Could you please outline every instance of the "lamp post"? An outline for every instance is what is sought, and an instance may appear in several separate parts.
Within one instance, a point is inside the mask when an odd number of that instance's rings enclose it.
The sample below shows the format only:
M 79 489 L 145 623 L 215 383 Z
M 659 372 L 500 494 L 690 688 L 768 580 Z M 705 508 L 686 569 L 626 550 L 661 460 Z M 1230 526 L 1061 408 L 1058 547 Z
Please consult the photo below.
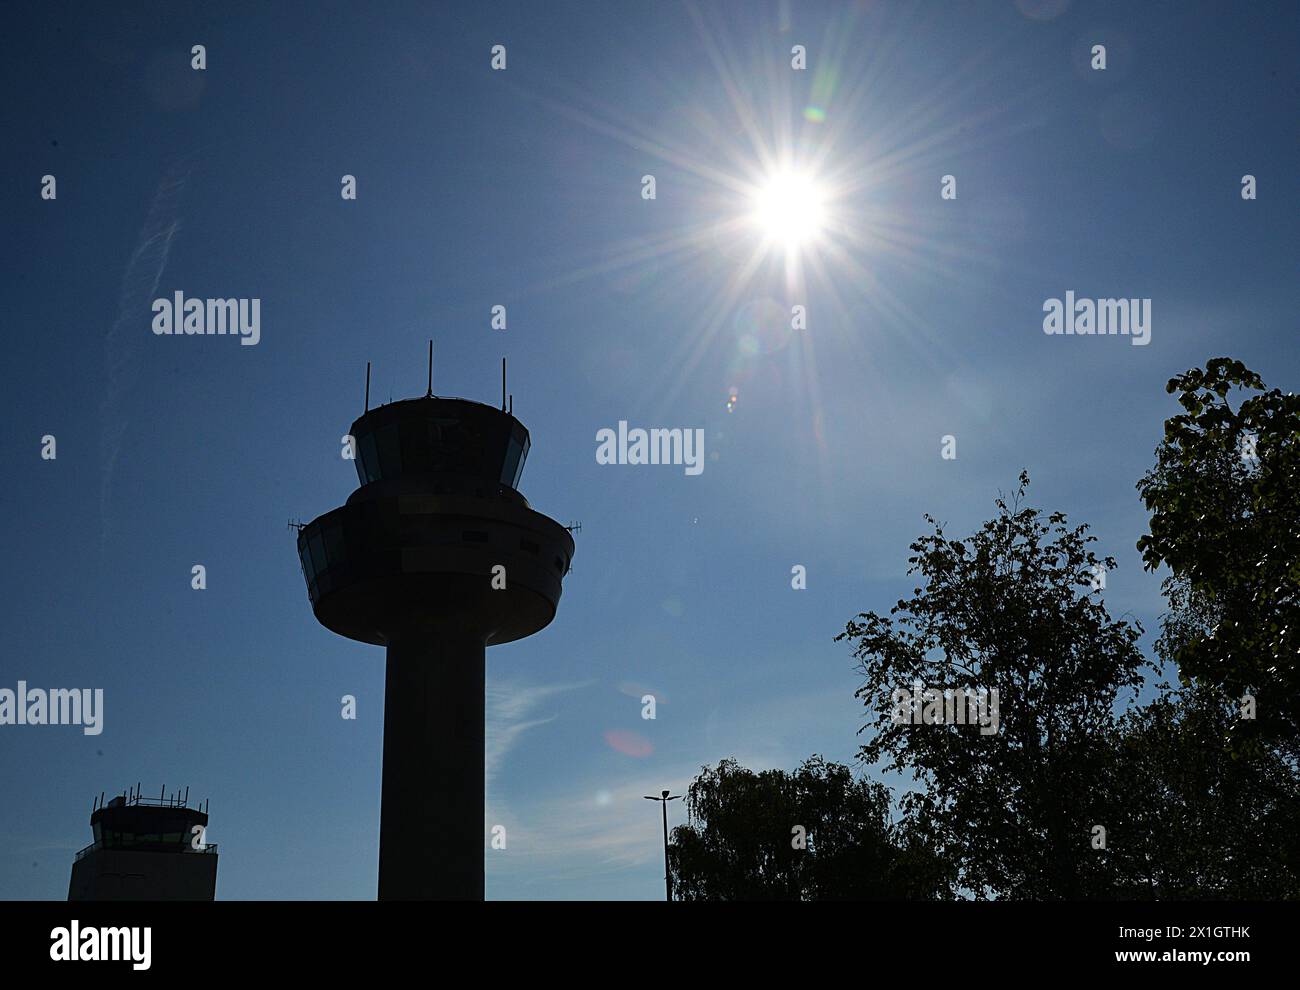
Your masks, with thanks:
M 660 796 L 644 796 L 645 799 L 658 801 L 662 804 L 663 817 L 664 852 L 665 864 L 665 878 L 666 900 L 671 902 L 672 898 L 671 880 L 668 856 L 668 836 L 666 812 L 666 806 L 668 801 L 681 799 L 681 795 L 671 796 L 669 790 L 663 790 Z

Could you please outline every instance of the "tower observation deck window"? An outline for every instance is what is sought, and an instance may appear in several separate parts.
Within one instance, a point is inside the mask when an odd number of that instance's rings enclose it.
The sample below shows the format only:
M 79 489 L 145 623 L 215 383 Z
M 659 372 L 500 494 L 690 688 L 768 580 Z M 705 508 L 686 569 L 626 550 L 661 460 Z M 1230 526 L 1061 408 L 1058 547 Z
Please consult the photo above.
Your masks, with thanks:
M 356 468 L 361 484 L 433 475 L 450 486 L 449 491 L 479 492 L 495 495 L 498 487 L 504 485 L 517 490 L 530 445 L 527 428 L 506 412 L 466 400 L 435 398 L 404 400 L 369 411 L 353 424 L 352 432 L 356 439 Z M 447 476 L 456 476 L 456 482 L 446 482 Z
M 328 564 L 332 566 L 344 562 L 346 555 L 342 527 L 334 524 L 323 528 L 323 537 Z
M 397 423 L 390 423 L 376 432 L 375 439 L 378 449 L 379 471 L 379 477 L 391 478 L 399 476 L 402 472 L 401 447 Z
M 308 544 L 312 562 L 312 573 L 314 577 L 326 568 L 328 562 L 326 557 L 324 544 L 319 531 L 310 537 Z
M 517 488 L 530 445 L 530 438 L 524 433 L 521 443 L 520 437 L 513 431 L 508 442 L 506 455 L 501 476 L 502 483 L 512 488 Z
M 362 484 L 367 484 L 376 480 L 380 477 L 378 452 L 374 437 L 370 434 L 366 434 L 359 438 L 358 446 L 359 468 L 359 476 Z

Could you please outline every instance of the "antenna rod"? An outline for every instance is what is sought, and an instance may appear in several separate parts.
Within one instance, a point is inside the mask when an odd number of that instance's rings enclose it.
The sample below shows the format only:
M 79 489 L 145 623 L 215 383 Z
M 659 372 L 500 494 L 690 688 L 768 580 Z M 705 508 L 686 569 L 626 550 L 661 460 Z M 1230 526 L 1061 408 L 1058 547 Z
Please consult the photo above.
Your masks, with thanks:
M 428 386 L 426 398 L 432 397 L 432 376 L 433 354 L 433 341 L 429 340 L 428 375 Z
M 367 361 L 367 365 L 365 394 L 365 407 L 364 411 L 368 413 L 368 404 L 370 387 L 371 367 L 371 362 Z
M 502 364 L 502 412 L 506 411 L 506 359 L 503 355 Z

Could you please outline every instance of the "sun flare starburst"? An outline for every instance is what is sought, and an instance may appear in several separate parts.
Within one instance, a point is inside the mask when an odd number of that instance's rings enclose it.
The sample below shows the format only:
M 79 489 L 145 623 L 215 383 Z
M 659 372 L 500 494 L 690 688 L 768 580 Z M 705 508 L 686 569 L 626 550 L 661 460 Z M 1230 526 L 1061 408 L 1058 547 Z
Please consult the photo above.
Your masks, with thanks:
M 822 231 L 825 223 L 825 193 L 814 177 L 807 173 L 791 170 L 786 170 L 770 176 L 756 188 L 753 198 L 753 219 L 770 245 L 788 250 L 797 249 L 814 241 Z

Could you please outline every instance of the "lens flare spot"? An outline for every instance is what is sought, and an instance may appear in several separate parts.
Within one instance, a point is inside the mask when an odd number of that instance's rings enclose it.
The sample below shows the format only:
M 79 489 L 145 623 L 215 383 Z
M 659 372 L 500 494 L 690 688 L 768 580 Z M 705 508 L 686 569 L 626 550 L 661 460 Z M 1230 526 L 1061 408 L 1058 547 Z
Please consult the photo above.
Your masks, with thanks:
M 624 755 L 635 758 L 645 758 L 653 753 L 653 745 L 644 737 L 637 733 L 625 730 L 607 730 L 604 734 L 604 739 L 611 748 Z
M 740 360 L 751 359 L 774 353 L 786 347 L 794 336 L 791 332 L 791 311 L 770 298 L 760 298 L 747 303 L 738 309 L 732 321 L 732 331 L 736 339 L 736 345 Z

